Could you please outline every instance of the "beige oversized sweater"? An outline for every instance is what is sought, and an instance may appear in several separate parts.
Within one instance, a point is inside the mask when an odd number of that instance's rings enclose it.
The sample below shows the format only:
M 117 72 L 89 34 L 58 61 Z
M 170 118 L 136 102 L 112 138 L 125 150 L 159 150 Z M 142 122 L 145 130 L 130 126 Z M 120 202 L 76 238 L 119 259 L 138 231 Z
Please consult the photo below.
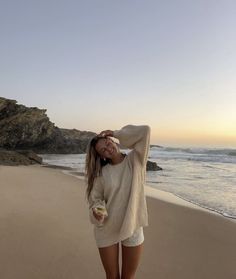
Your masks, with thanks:
M 95 178 L 94 185 L 89 198 L 89 217 L 92 224 L 94 224 L 94 235 L 98 247 L 104 247 L 112 245 L 129 237 L 140 227 L 148 226 L 148 215 L 144 187 L 146 172 L 146 165 L 149 148 L 150 138 L 150 127 L 146 125 L 137 126 L 135 125 L 127 125 L 122 128 L 113 132 L 114 137 L 117 138 L 122 146 L 127 148 L 132 149 L 124 159 L 119 163 L 114 165 L 108 164 L 102 168 L 102 175 Z M 105 205 L 108 213 L 108 216 L 102 224 L 94 217 L 92 210 L 91 209 L 99 205 Z

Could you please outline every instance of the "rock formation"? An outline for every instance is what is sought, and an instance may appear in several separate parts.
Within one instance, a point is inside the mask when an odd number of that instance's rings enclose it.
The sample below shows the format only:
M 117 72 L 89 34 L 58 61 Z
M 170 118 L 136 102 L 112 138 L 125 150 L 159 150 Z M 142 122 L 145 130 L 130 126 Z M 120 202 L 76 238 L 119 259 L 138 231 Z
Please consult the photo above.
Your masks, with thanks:
M 18 151 L 0 149 L 0 165 L 6 165 L 10 166 L 15 165 L 24 165 L 37 164 L 41 164 L 43 159 L 36 154 L 34 152 L 25 150 L 26 151 Z
M 155 163 L 157 162 L 153 162 L 148 160 L 147 162 L 146 169 L 148 171 L 155 171 L 164 170 Z
M 25 150 L 29 149 L 37 153 L 59 153 L 63 154 L 70 153 L 85 153 L 89 139 L 95 135 L 93 132 L 81 131 L 74 129 L 71 130 L 67 129 L 61 129 L 55 126 L 49 119 L 46 114 L 46 109 L 40 109 L 36 107 L 26 107 L 26 106 L 17 104 L 17 101 L 0 97 L 0 147 L 12 150 L 16 149 Z

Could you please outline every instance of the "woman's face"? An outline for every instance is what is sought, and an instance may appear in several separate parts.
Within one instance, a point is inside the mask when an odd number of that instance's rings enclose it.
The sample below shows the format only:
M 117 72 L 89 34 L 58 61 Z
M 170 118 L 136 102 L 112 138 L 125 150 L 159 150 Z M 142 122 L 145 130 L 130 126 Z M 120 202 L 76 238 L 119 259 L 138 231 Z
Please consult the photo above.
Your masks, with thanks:
M 101 158 L 106 158 L 110 159 L 119 152 L 119 149 L 116 143 L 114 142 L 109 138 L 102 138 L 100 139 L 99 139 L 95 147 L 96 151 L 97 151 Z

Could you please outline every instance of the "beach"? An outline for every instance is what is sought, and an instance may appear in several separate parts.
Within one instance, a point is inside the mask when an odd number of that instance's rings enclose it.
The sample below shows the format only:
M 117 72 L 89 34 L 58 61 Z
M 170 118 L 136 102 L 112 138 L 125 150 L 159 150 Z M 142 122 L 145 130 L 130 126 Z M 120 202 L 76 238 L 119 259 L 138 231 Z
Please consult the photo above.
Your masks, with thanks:
M 90 279 L 94 278 L 103 279 L 105 275 L 93 235 L 93 227 L 88 218 L 88 207 L 85 197 L 86 186 L 83 180 L 71 175 L 66 175 L 60 169 L 46 168 L 40 165 L 30 166 L 0 166 L 0 261 L 1 279 Z M 173 195 L 147 187 L 146 190 L 149 219 L 149 226 L 144 228 L 145 239 L 143 252 L 136 276 L 137 279 L 181 279 L 236 279 L 236 236 L 236 224 L 235 220 L 223 217 L 219 214 L 203 209 L 178 198 Z

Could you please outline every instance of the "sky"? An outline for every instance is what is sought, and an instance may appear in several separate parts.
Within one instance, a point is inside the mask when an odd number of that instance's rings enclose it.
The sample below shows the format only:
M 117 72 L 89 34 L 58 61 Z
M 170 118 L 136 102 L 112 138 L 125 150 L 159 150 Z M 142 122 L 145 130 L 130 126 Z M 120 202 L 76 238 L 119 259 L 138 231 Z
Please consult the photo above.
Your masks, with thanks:
M 19 104 L 46 109 L 48 117 L 57 127 L 98 132 L 108 129 L 116 130 L 128 124 L 151 126 L 151 144 L 178 147 L 203 147 L 236 148 L 236 0 L 200 0 L 196 1 L 182 0 L 132 0 L 121 1 L 109 0 L 77 1 L 67 0 L 52 0 L 28 1 L 9 0 L 0 2 L 0 96 L 11 99 L 17 100 Z

